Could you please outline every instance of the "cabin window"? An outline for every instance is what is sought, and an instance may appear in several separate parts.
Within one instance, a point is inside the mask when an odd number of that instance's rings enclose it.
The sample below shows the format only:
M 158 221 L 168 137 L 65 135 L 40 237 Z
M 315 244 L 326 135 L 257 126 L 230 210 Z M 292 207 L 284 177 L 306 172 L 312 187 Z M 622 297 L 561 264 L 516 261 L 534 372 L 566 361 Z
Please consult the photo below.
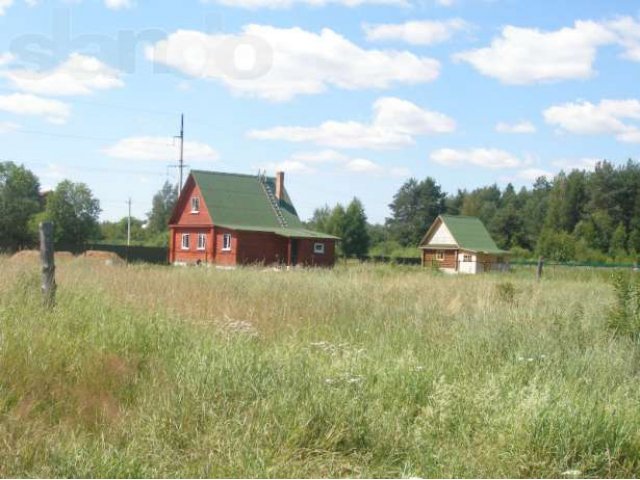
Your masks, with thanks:
M 232 243 L 231 242 L 232 238 L 231 234 L 224 234 L 223 237 L 223 246 L 222 250 L 225 251 L 231 251 L 231 247 Z
M 315 243 L 314 246 L 314 253 L 317 254 L 325 254 L 325 244 L 323 243 Z
M 182 234 L 182 250 L 189 250 L 190 248 L 190 234 Z
M 199 213 L 200 209 L 200 201 L 199 197 L 195 196 L 191 198 L 191 213 Z
M 473 261 L 473 258 L 471 254 L 464 254 L 463 257 L 463 262 L 468 263 Z
M 206 249 L 206 234 L 202 233 L 198 234 L 198 242 L 197 249 L 202 251 Z
M 436 260 L 439 261 L 444 261 L 445 259 L 445 252 L 443 251 L 437 251 L 435 255 Z

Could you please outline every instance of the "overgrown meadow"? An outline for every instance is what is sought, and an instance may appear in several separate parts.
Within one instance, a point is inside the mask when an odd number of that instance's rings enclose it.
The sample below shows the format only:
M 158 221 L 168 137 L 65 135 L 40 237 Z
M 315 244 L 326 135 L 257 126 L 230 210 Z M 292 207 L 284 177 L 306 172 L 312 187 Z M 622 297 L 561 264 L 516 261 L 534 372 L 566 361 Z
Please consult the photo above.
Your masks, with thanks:
M 52 313 L 40 306 L 38 263 L 0 257 L 0 477 L 635 477 L 640 471 L 640 350 L 636 336 L 617 334 L 610 317 L 616 303 L 611 271 L 548 270 L 542 283 L 535 282 L 533 270 L 518 270 L 509 274 L 454 278 L 418 268 L 383 266 L 340 266 L 333 270 L 279 272 L 257 268 L 223 271 L 214 269 L 105 265 L 99 261 L 72 259 L 58 262 L 58 305 Z

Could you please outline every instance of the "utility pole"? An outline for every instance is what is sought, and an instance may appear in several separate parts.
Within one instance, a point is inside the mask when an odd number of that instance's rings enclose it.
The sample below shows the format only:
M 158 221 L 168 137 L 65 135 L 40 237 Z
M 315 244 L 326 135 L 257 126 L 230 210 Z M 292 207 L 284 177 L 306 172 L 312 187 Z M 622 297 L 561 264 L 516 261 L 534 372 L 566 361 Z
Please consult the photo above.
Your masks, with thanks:
M 127 247 L 129 247 L 131 243 L 131 212 L 132 202 L 131 198 L 129 198 L 127 204 L 128 202 L 128 213 L 127 234 Z
M 179 171 L 179 193 L 181 192 L 183 184 L 184 157 L 184 113 L 181 116 L 181 124 L 180 135 L 175 138 L 180 138 L 180 150 L 179 167 L 178 165 Z
M 56 283 L 55 278 L 54 239 L 53 240 L 54 226 L 52 222 L 44 222 L 39 224 L 40 251 L 40 255 L 42 267 L 42 291 L 44 304 L 48 309 L 52 309 L 55 304 Z

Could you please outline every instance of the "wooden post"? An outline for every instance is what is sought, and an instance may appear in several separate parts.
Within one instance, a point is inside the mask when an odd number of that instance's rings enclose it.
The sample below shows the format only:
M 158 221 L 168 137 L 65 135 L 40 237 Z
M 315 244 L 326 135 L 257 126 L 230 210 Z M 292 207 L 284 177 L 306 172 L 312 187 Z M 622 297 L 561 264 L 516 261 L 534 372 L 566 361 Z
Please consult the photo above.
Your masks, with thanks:
M 540 281 L 542 277 L 543 273 L 544 259 L 545 258 L 541 256 L 539 259 L 537 269 L 537 280 Z
M 56 290 L 54 252 L 53 233 L 53 223 L 49 222 L 44 222 L 39 224 L 40 244 L 40 255 L 42 267 L 42 292 L 44 305 L 48 308 L 52 308 L 55 304 L 55 294 Z

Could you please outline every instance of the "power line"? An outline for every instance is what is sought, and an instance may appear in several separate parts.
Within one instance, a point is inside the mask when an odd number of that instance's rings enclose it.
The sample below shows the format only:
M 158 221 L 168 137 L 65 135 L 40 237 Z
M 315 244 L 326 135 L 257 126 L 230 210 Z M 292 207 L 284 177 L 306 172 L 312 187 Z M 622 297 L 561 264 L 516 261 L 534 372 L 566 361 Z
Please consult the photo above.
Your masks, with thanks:
M 11 129 L 11 133 L 17 133 L 29 135 L 35 135 L 65 138 L 80 140 L 84 140 L 106 142 L 118 142 L 124 139 L 123 138 L 107 137 L 100 137 L 83 135 L 73 134 L 67 134 L 20 128 Z M 155 145 L 163 145 L 154 140 L 146 140 L 143 138 L 137 138 L 136 140 L 141 143 L 145 143 Z M 173 146 L 171 143 L 167 142 L 165 146 Z
M 64 164 L 63 167 L 66 168 L 83 171 L 101 173 L 110 173 L 128 175 L 143 175 L 166 176 L 167 174 L 156 171 L 144 170 L 134 170 L 102 167 L 87 167 L 83 165 L 70 165 Z M 47 167 L 54 165 L 54 162 L 31 160 L 24 160 L 8 157 L 2 157 L 1 160 L 29 166 L 34 166 L 32 165 Z
M 136 107 L 130 105 L 126 105 L 92 101 L 88 100 L 80 100 L 76 98 L 67 98 L 63 101 L 70 104 L 75 104 L 95 106 L 125 111 L 137 111 L 154 115 L 169 116 L 174 116 L 179 112 L 175 111 L 161 110 Z M 12 94 L 27 93 L 25 92 L 21 92 L 6 87 L 4 88 L 0 88 L 0 92 L 4 92 Z

